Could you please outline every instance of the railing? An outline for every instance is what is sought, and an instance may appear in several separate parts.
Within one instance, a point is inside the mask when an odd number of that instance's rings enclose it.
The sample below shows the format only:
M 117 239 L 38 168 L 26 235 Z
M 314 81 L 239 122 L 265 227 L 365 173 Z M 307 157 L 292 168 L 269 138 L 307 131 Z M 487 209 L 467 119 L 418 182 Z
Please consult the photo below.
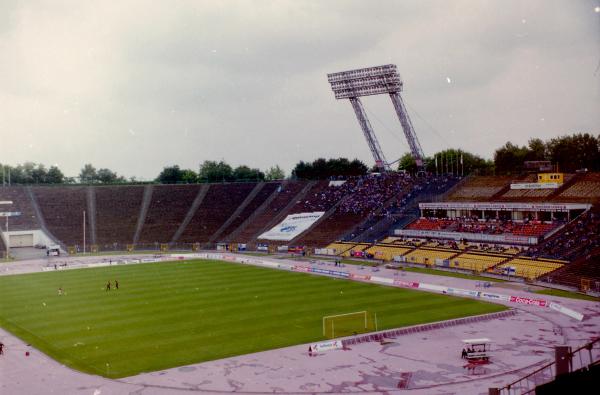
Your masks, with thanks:
M 553 381 L 557 375 L 556 360 L 543 366 L 523 377 L 493 392 L 499 395 L 519 395 L 534 394 L 537 386 Z M 591 342 L 575 350 L 568 353 L 568 373 L 574 372 L 583 368 L 588 368 L 600 360 L 600 337 Z

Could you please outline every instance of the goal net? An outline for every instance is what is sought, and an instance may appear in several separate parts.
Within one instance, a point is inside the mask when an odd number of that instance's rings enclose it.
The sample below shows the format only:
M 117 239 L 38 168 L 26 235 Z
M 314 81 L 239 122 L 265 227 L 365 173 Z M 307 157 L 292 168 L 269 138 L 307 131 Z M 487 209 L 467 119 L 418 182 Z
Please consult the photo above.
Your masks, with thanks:
M 370 332 L 376 330 L 376 319 L 373 317 L 366 311 L 359 311 L 350 313 L 326 316 L 322 318 L 323 332 L 323 336 L 331 339 L 339 337 L 349 336 L 360 333 Z

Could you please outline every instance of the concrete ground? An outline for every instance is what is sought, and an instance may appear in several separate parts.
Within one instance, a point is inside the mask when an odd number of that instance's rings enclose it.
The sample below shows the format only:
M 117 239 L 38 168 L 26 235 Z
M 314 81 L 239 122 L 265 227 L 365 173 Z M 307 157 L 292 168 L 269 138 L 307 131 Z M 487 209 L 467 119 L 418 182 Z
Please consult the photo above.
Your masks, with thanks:
M 0 394 L 140 394 L 144 395 L 235 392 L 242 393 L 344 393 L 487 394 L 489 387 L 500 387 L 553 360 L 555 345 L 579 346 L 600 335 L 600 303 L 536 295 L 536 299 L 553 301 L 585 314 L 583 321 L 578 321 L 549 308 L 505 303 L 516 309 L 516 314 L 506 317 L 404 335 L 383 344 L 372 342 L 353 345 L 351 349 L 326 352 L 310 357 L 307 344 L 148 373 L 116 380 L 80 373 L 58 363 L 1 329 L 0 339 L 5 345 L 5 355 L 0 356 Z M 470 365 L 460 358 L 461 339 L 487 337 L 493 340 L 493 357 L 489 365 Z M 477 281 L 406 272 L 401 278 L 406 281 L 415 281 L 480 291 Z M 39 271 L 48 265 L 47 259 L 0 264 L 0 274 L 7 274 Z M 528 297 L 534 297 L 522 284 L 512 285 L 497 283 L 485 291 Z M 109 259 L 97 257 L 53 259 L 49 267 L 66 263 L 70 266 Z M 376 276 L 399 276 L 395 271 L 381 269 Z M 367 270 L 347 265 L 340 270 L 363 273 Z M 120 259 L 112 255 L 112 261 Z

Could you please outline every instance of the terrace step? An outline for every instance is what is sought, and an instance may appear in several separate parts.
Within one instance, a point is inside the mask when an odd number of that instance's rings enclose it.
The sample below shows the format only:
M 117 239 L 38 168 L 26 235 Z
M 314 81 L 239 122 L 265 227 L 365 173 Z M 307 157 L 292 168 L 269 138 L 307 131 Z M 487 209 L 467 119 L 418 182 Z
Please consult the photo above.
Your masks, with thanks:
M 203 184 L 195 198 L 186 215 L 186 216 L 175 233 L 172 238 L 171 243 L 177 242 L 194 216 L 198 208 L 202 203 L 210 187 L 210 184 Z
M 264 212 L 264 211 L 278 195 L 281 192 L 276 188 L 266 200 L 247 218 L 234 230 L 230 234 L 225 237 L 224 242 L 230 242 L 235 241 L 237 237 L 246 227 L 250 223 L 255 220 L 258 216 Z M 286 179 L 280 186 L 285 188 L 285 187 L 288 182 Z
M 152 198 L 153 189 L 153 185 L 146 185 L 144 189 L 144 194 L 142 204 L 140 208 L 140 213 L 139 215 L 135 233 L 133 239 L 133 244 L 136 244 L 138 242 L 142 229 L 143 225 L 145 222 L 148 211 Z
M 233 213 L 231 215 L 209 239 L 209 244 L 215 242 L 221 235 L 225 229 L 227 229 L 232 222 L 237 219 L 237 218 L 247 206 L 266 185 L 264 182 L 259 182 L 246 197 Z
M 254 234 L 248 243 L 255 243 L 258 237 L 259 236 L 266 231 L 269 230 L 284 219 L 292 208 L 294 207 L 299 200 L 303 199 L 310 189 L 317 184 L 317 181 L 310 181 L 296 194 L 284 208 L 275 216 L 260 230 Z
M 96 189 L 90 186 L 89 186 L 87 190 L 87 209 L 88 213 L 87 214 L 89 223 L 89 227 L 90 239 L 91 244 L 97 244 L 96 227 L 96 217 L 97 213 L 96 206 Z

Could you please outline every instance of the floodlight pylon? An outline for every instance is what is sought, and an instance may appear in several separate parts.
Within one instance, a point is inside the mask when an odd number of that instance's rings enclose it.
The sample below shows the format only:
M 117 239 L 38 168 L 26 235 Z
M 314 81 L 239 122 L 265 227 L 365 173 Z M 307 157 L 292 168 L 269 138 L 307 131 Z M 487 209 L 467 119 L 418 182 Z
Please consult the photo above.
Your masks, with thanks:
M 334 73 L 328 74 L 328 80 L 337 99 L 349 99 L 362 129 L 377 166 L 382 171 L 390 171 L 390 165 L 385 159 L 385 157 L 359 98 L 361 96 L 376 95 L 388 93 L 391 99 L 408 143 L 413 157 L 419 169 L 423 171 L 424 163 L 424 154 L 411 122 L 407 111 L 400 95 L 403 87 L 403 83 L 394 64 L 380 66 Z
M 389 94 L 400 122 L 414 159 L 418 168 L 422 168 L 424 163 L 424 155 L 418 139 L 409 116 L 399 92 L 395 92 Z
M 391 170 L 385 157 L 375 134 L 360 99 L 357 97 L 349 99 L 351 103 L 357 118 L 361 127 L 370 149 L 375 161 L 376 166 L 380 169 L 387 171 Z

